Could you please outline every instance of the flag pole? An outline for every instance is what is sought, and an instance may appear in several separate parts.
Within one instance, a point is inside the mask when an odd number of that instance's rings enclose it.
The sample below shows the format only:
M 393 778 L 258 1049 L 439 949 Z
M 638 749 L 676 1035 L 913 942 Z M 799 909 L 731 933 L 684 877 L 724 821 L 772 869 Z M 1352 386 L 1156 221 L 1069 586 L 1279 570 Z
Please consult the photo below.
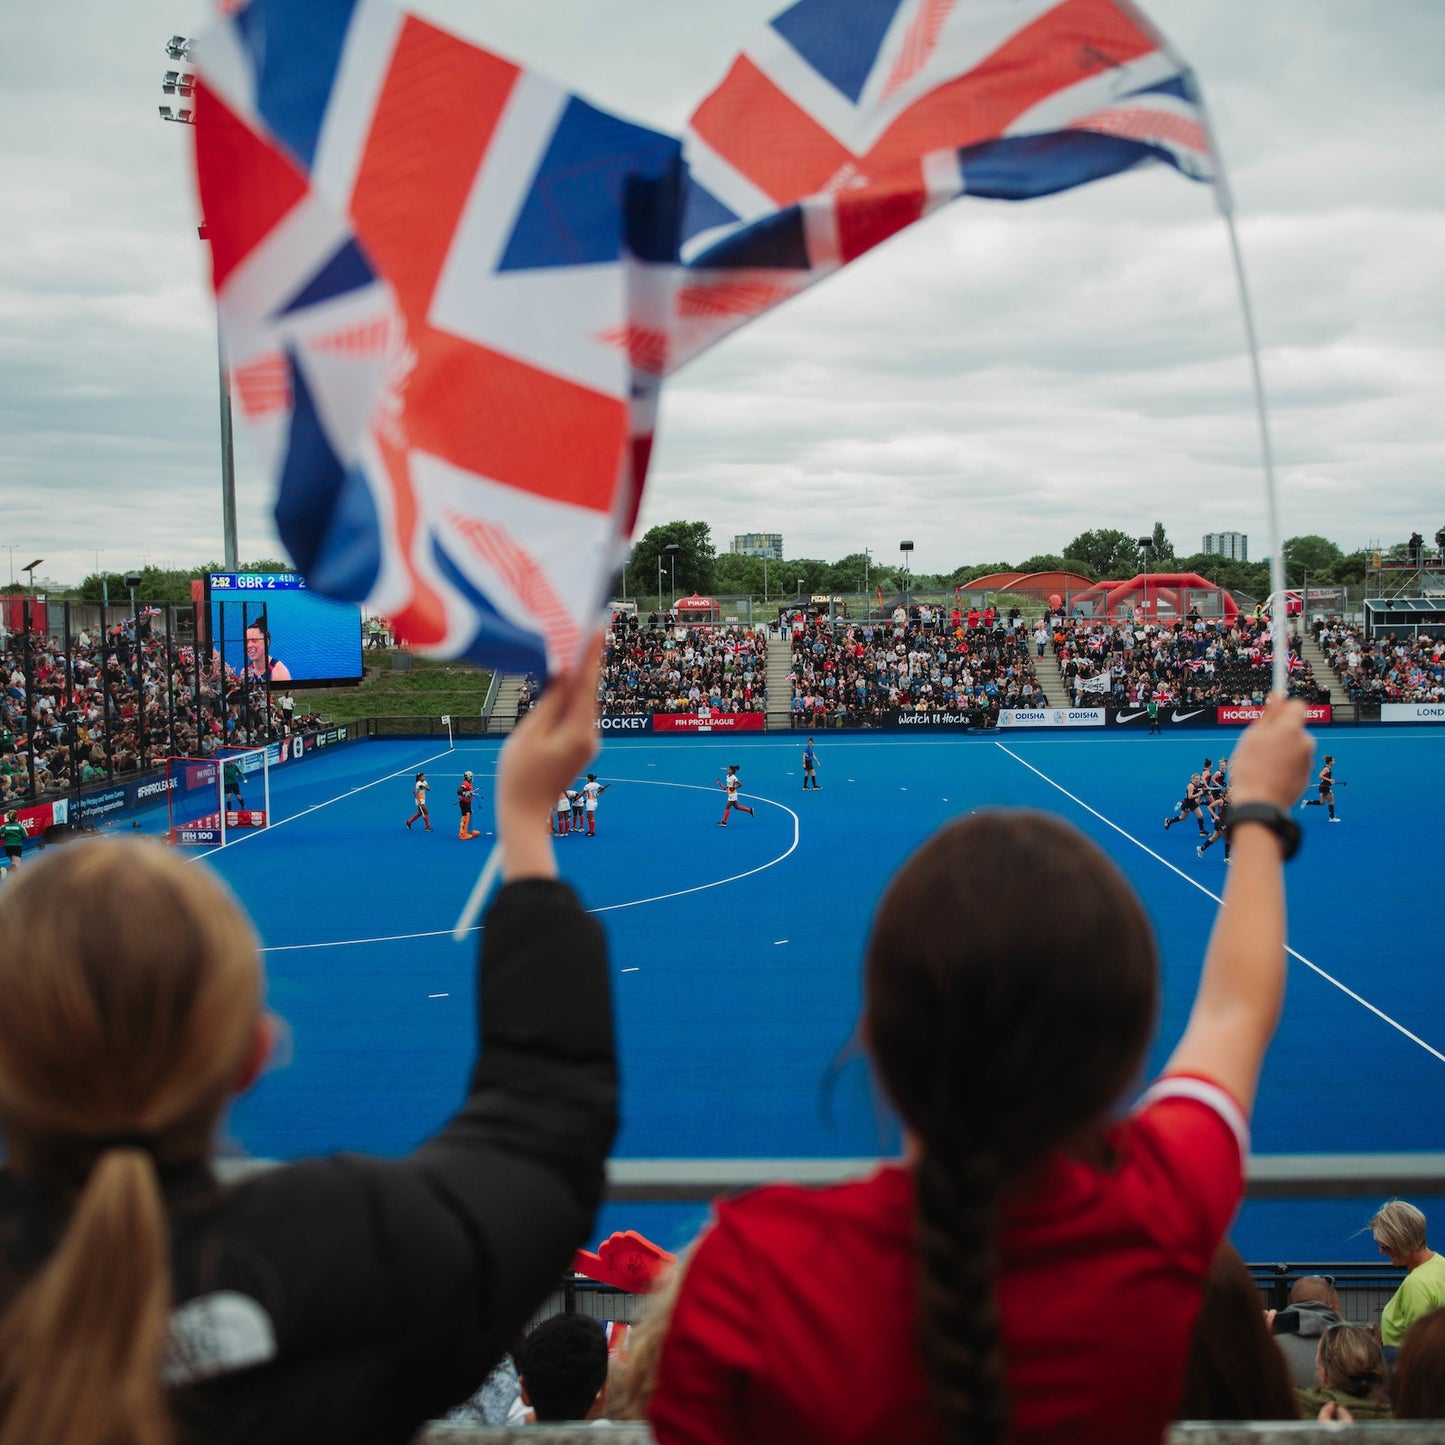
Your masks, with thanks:
M 1170 55 L 1179 63 L 1191 98 L 1200 111 L 1214 168 L 1214 192 L 1219 213 L 1224 222 L 1238 290 L 1250 364 L 1264 474 L 1270 566 L 1270 592 L 1272 600 L 1269 611 L 1272 640 L 1272 692 L 1282 697 L 1287 695 L 1288 614 L 1277 489 L 1266 401 L 1252 306 L 1235 225 L 1232 195 L 1205 100 L 1192 70 Z
M 452 932 L 454 942 L 463 942 L 475 926 L 497 877 L 501 863 L 501 845 L 499 840 L 492 848 Z
M 1272 691 L 1281 696 L 1287 696 L 1288 609 L 1277 492 L 1262 375 L 1250 301 L 1241 254 L 1231 211 L 1222 210 L 1238 286 L 1251 366 L 1264 472 L 1270 554 L 1271 621 L 1273 661 Z

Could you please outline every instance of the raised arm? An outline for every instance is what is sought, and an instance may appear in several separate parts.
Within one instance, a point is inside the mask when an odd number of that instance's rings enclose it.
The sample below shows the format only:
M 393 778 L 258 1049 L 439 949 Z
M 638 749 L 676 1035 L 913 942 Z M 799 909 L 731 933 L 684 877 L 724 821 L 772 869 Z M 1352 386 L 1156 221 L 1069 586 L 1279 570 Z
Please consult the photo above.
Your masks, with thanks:
M 558 870 L 548 821 L 559 796 L 598 751 L 595 725 L 597 681 L 601 655 L 598 647 L 591 665 L 553 681 L 541 699 L 525 716 L 501 751 L 496 810 L 504 880 L 509 882 L 527 878 L 556 878 Z
M 1186 1029 L 1167 1066 L 1167 1071 L 1201 1074 L 1226 1088 L 1248 1112 L 1252 1107 L 1263 1058 L 1281 1013 L 1286 968 L 1283 858 L 1280 840 L 1270 828 L 1259 822 L 1241 822 L 1231 830 L 1232 864 L 1208 948 L 1195 1002 Z M 1314 745 L 1304 728 L 1305 708 L 1300 702 L 1273 699 L 1260 719 L 1246 730 L 1231 758 L 1230 807 L 1234 812 L 1247 803 L 1268 803 L 1287 813 L 1308 781 Z
M 527 1319 L 587 1237 L 602 1193 L 605 1160 L 617 1126 L 618 1088 L 607 954 L 603 929 L 558 874 L 545 816 L 560 789 L 596 752 L 595 665 L 554 681 L 502 750 L 497 785 L 497 816 L 505 882 L 485 917 L 478 988 L 480 1045 L 464 1105 L 444 1129 L 410 1156 L 455 1213 L 465 1219 L 477 1246 L 476 1279 L 484 1291 L 483 1309 L 498 1349 Z

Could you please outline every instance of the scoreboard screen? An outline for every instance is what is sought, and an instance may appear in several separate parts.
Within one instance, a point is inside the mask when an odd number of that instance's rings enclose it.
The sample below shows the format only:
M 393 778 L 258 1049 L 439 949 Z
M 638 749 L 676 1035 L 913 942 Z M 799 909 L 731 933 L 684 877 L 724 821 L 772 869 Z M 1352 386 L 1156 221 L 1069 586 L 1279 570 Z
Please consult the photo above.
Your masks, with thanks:
M 273 688 L 284 689 L 292 685 L 359 682 L 363 674 L 360 607 L 311 593 L 299 573 L 209 573 L 206 581 L 211 650 L 231 673 L 269 680 Z

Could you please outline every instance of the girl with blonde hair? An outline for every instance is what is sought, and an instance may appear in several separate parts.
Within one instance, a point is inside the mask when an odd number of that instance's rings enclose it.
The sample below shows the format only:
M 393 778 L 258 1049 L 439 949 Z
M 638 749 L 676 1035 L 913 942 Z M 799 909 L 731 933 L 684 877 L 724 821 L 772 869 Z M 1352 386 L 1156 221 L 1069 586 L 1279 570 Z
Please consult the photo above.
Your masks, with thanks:
M 228 1188 L 213 1176 L 208 1157 L 226 1101 L 256 1080 L 271 1043 L 255 934 L 234 898 L 204 868 L 142 841 L 85 841 L 58 848 L 5 888 L 0 903 L 0 1119 L 9 1153 L 0 1189 L 0 1445 L 166 1445 L 170 1442 L 408 1441 L 418 1425 L 469 1395 L 559 1278 L 590 1228 L 616 1123 L 616 1075 L 605 949 L 601 929 L 558 875 L 542 816 L 548 802 L 593 755 L 595 675 L 558 679 L 501 752 L 497 805 L 504 883 L 488 914 L 478 969 L 479 1047 L 461 1110 L 405 1159 L 335 1156 L 257 1172 Z

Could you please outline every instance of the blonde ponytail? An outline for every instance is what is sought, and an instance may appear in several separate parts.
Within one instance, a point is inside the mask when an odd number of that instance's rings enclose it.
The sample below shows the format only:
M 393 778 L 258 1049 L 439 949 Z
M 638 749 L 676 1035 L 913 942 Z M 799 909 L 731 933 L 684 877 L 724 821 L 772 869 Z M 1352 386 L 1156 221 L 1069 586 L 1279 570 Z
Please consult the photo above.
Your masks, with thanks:
M 12 1297 L 0 1326 L 0 1445 L 171 1445 L 175 1435 L 160 1374 L 173 1288 L 168 1220 L 159 1171 L 201 1161 L 209 1152 L 216 1121 L 255 1046 L 262 983 L 254 933 L 235 900 L 210 873 L 155 845 L 111 840 L 68 844 L 28 867 L 0 898 L 0 1116 L 13 1172 L 75 1202 L 51 1257 Z
M 171 1298 L 171 1273 L 167 1223 L 155 1165 L 142 1149 L 108 1149 L 98 1157 L 56 1252 L 16 1300 L 0 1325 L 0 1445 L 171 1445 L 174 1435 L 160 1376 L 160 1361 Z

